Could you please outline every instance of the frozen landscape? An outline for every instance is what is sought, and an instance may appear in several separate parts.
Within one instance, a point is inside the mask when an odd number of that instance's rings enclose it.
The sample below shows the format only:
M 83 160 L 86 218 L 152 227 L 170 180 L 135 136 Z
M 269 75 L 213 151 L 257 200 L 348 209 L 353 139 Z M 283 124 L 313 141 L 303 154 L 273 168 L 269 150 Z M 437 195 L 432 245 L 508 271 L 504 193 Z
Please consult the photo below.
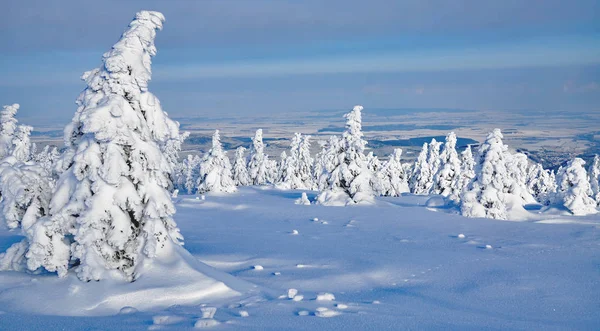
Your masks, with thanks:
M 86 86 L 76 99 L 76 109 L 70 123 L 30 126 L 19 103 L 6 104 L 0 111 L 0 330 L 153 330 L 210 329 L 221 330 L 288 330 L 508 329 L 591 330 L 600 328 L 600 150 L 597 111 L 578 111 L 552 117 L 542 111 L 498 112 L 448 108 L 370 108 L 356 105 L 343 109 L 285 113 L 269 116 L 171 116 L 152 91 L 153 59 L 158 52 L 155 40 L 166 21 L 162 12 L 139 10 L 117 42 L 102 56 L 100 65 L 80 76 Z
M 159 287 L 177 282 L 179 277 L 167 272 L 162 280 L 140 278 L 138 282 L 157 287 L 147 290 L 133 282 L 111 290 L 112 284 L 79 282 L 73 275 L 61 280 L 54 275 L 32 275 L 2 271 L 0 301 L 3 311 L 0 322 L 5 330 L 40 329 L 192 329 L 196 325 L 219 323 L 216 329 L 300 329 L 403 329 L 440 328 L 475 329 L 487 328 L 510 329 L 594 329 L 600 323 L 598 269 L 600 222 L 599 216 L 575 217 L 558 210 L 542 215 L 532 212 L 528 221 L 516 222 L 466 218 L 443 209 L 425 207 L 428 198 L 409 195 L 396 198 L 378 198 L 375 205 L 343 207 L 307 206 L 294 204 L 302 192 L 253 187 L 229 194 L 207 194 L 204 200 L 183 194 L 174 200 L 177 210 L 175 219 L 185 237 L 185 248 L 199 261 L 216 269 L 207 273 L 239 292 L 230 297 L 226 291 L 190 301 L 187 295 L 164 295 Z M 2 231 L 2 250 L 21 239 L 13 233 Z M 199 279 L 197 287 L 184 291 L 210 292 L 211 286 Z M 210 307 L 217 311 L 211 319 L 201 319 Z

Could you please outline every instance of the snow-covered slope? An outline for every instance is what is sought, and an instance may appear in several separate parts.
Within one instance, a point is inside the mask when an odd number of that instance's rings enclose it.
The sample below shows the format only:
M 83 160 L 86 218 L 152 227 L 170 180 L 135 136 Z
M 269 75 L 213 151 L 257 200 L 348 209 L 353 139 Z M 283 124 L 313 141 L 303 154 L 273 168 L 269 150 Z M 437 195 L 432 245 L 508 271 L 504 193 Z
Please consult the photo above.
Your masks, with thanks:
M 339 207 L 295 205 L 302 191 L 284 191 L 268 188 L 242 187 L 238 192 L 226 195 L 208 194 L 205 199 L 182 195 L 174 199 L 177 210 L 175 219 L 186 239 L 185 247 L 193 257 L 178 249 L 176 254 L 184 254 L 187 264 L 178 266 L 158 265 L 157 275 L 169 275 L 169 279 L 155 278 L 151 270 L 134 283 L 82 282 L 71 276 L 62 280 L 52 276 L 28 275 L 12 272 L 0 272 L 0 324 L 2 330 L 33 329 L 181 329 L 213 326 L 217 329 L 271 330 L 292 329 L 361 330 L 455 328 L 536 329 L 597 329 L 600 325 L 600 285 L 598 270 L 600 251 L 600 215 L 573 217 L 565 210 L 555 209 L 539 214 L 534 210 L 528 211 L 528 221 L 518 222 L 464 218 L 452 209 L 431 210 L 437 204 L 425 197 L 407 195 L 395 198 L 377 198 L 375 205 Z M 0 251 L 20 240 L 13 233 L 3 229 L 0 233 Z M 197 270 L 206 276 L 191 282 Z M 85 316 L 77 317 L 57 317 L 64 314 Z M 316 192 L 307 192 L 309 198 L 314 199 Z

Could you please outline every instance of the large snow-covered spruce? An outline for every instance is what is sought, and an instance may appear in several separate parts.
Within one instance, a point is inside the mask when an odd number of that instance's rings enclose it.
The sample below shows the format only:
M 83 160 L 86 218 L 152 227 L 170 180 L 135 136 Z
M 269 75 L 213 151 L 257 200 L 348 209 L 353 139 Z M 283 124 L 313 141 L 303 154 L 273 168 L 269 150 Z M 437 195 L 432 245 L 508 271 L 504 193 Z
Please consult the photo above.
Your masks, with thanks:
M 61 160 L 66 170 L 61 174 L 50 202 L 50 215 L 39 220 L 33 227 L 25 257 L 30 270 L 41 268 L 65 276 L 70 268 L 75 268 L 78 277 L 85 281 L 115 278 L 133 281 L 156 259 L 166 258 L 163 253 L 174 251 L 173 245 L 179 245 L 182 238 L 172 217 L 175 211 L 168 189 L 172 186 L 171 179 L 173 153 L 181 139 L 178 123 L 169 119 L 155 96 L 147 90 L 151 75 L 151 57 L 156 54 L 154 39 L 164 20 L 163 14 L 141 10 L 118 41 L 103 57 L 103 67 L 84 73 L 83 78 L 88 85 L 77 100 L 78 108 L 71 123 L 65 129 L 65 142 L 67 149 Z
M 219 130 L 216 130 L 212 137 L 212 147 L 202 160 L 200 167 L 200 177 L 198 181 L 197 193 L 211 192 L 223 192 L 228 193 L 236 191 L 236 187 L 231 173 L 232 169 L 229 159 L 227 156 L 227 152 L 223 150 L 220 139 Z
M 367 158 L 363 152 L 367 143 L 363 138 L 361 112 L 364 108 L 358 104 L 353 110 L 345 115 L 346 121 L 346 129 L 343 134 L 338 146 L 332 146 L 333 151 L 339 151 L 333 155 L 337 164 L 328 174 L 321 185 L 322 187 L 321 192 L 318 197 L 318 202 L 325 205 L 332 205 L 362 203 L 371 203 L 374 197 L 374 193 L 372 188 L 374 183 L 374 175 L 368 167 Z
M 166 245 L 179 244 L 182 238 L 172 216 L 175 210 L 171 202 L 169 192 L 172 164 L 163 151 L 169 142 L 181 140 L 177 123 L 169 119 L 155 96 L 148 91 L 148 83 L 151 77 L 151 57 L 157 53 L 154 44 L 157 29 L 161 29 L 164 18 L 160 13 L 143 11 L 138 13 L 118 43 L 103 56 L 103 67 L 84 73 L 83 78 L 88 85 L 76 101 L 79 106 L 71 124 L 65 130 L 65 145 L 74 151 L 69 169 L 60 177 L 56 191 L 51 203 L 51 220 L 69 236 L 65 238 L 66 244 L 71 244 L 71 260 L 77 261 L 77 274 L 81 280 L 97 280 L 109 277 L 110 271 L 114 271 L 129 280 L 134 280 L 140 273 L 144 260 L 155 258 Z M 73 262 L 62 261 L 61 269 L 67 268 Z
M 557 189 L 555 199 L 555 203 L 561 203 L 575 215 L 579 216 L 581 215 L 594 214 L 598 212 L 596 202 L 592 197 L 593 192 L 589 183 L 587 173 L 584 167 L 585 161 L 580 158 L 576 158 L 568 162 L 566 166 L 561 168 L 557 175 Z

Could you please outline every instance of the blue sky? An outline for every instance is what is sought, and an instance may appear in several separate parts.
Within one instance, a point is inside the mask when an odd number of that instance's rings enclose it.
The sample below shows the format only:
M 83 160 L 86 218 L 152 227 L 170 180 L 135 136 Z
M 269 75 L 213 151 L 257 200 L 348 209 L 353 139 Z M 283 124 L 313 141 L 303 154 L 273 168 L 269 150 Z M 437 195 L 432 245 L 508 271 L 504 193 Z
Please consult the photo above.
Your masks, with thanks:
M 436 107 L 492 110 L 506 112 L 528 109 L 565 112 L 600 110 L 600 1 L 521 0 L 485 1 L 313 0 L 279 0 L 59 1 L 3 1 L 0 6 L 0 102 L 22 104 L 22 118 L 69 120 L 75 110 L 74 100 L 85 85 L 78 78 L 83 72 L 99 65 L 101 56 L 118 38 L 137 10 L 146 9 L 162 11 L 168 20 L 157 38 L 158 55 L 154 60 L 154 73 L 151 89 L 161 100 L 165 109 L 173 116 L 264 113 L 347 108 L 359 103 L 375 108 L 422 108 Z

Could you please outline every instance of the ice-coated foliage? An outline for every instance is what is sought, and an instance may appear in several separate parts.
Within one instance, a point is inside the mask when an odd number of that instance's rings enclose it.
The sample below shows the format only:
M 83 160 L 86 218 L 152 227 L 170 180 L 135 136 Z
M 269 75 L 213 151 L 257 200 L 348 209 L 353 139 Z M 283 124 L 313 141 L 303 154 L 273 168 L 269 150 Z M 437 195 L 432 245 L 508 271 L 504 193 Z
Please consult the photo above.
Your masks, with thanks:
M 196 193 L 198 179 L 200 178 L 200 166 L 201 160 L 198 155 L 188 155 L 186 159 L 183 160 L 181 167 L 181 176 L 178 180 L 178 184 L 181 185 L 180 187 L 185 190 L 188 194 L 192 194 Z
M 482 217 L 500 219 L 506 219 L 506 191 L 512 185 L 512 181 L 506 167 L 510 157 L 507 146 L 503 144 L 502 139 L 503 137 L 499 129 L 496 129 L 488 135 L 486 141 L 479 147 L 475 169 L 475 176 L 469 185 L 468 189 L 463 192 L 461 200 L 461 211 L 464 216 L 471 217 Z
M 32 160 L 35 148 L 30 139 L 31 131 L 34 129 L 30 126 L 24 125 L 17 125 L 18 122 L 15 116 L 20 107 L 18 104 L 17 104 L 3 106 L 3 111 L 0 111 L 0 160 L 8 156 L 12 156 L 21 162 L 27 162 Z
M 434 182 L 432 190 L 432 193 L 448 197 L 457 201 L 462 190 L 461 173 L 461 163 L 456 148 L 457 139 L 455 133 L 451 132 L 446 137 L 443 149 L 440 155 L 440 167 L 434 177 Z
M 583 215 L 598 213 L 596 201 L 591 197 L 593 193 L 588 180 L 588 176 L 584 167 L 585 161 L 579 158 L 575 158 L 569 162 L 566 166 L 561 168 L 557 175 L 557 191 L 555 197 L 555 203 L 561 203 L 575 215 L 579 216 Z
M 51 147 L 50 145 L 46 145 L 41 151 L 33 156 L 33 161 L 45 170 L 48 174 L 53 176 L 57 174 L 56 166 L 56 162 L 60 159 L 60 153 L 56 147 Z
M 17 129 L 17 124 L 18 122 L 15 116 L 20 107 L 20 104 L 15 104 L 11 105 L 5 105 L 0 113 L 0 159 L 10 155 L 13 149 L 13 141 L 15 133 Z
M 249 161 L 247 167 L 251 185 L 263 185 L 274 182 L 273 181 L 277 171 L 276 167 L 276 163 L 271 162 L 268 157 L 264 152 L 265 146 L 263 142 L 263 133 L 262 129 L 258 129 L 252 139 L 252 144 Z
M 594 198 L 598 206 L 600 206 L 600 156 L 596 154 L 590 166 L 589 174 L 590 178 L 590 183 L 593 194 L 593 198 Z
M 367 158 L 363 152 L 367 143 L 363 138 L 361 113 L 363 106 L 355 106 L 352 111 L 345 115 L 346 121 L 346 129 L 343 134 L 340 143 L 338 155 L 333 155 L 332 165 L 338 163 L 328 174 L 323 183 L 324 188 L 318 196 L 318 202 L 324 204 L 337 203 L 343 195 L 346 204 L 350 203 L 371 202 L 374 196 L 373 188 L 374 178 L 374 174 L 368 167 Z M 334 145 L 332 155 L 336 149 Z
M 461 192 L 465 190 L 468 186 L 468 185 L 475 176 L 474 167 L 475 169 L 475 162 L 470 145 L 468 145 L 466 149 L 461 153 L 461 161 L 460 188 Z
M 86 281 L 117 277 L 131 281 L 138 277 L 144 262 L 159 256 L 163 247 L 179 243 L 182 238 L 172 216 L 175 211 L 168 189 L 172 186 L 171 178 L 173 153 L 168 156 L 167 147 L 175 141 L 181 141 L 177 123 L 169 119 L 155 96 L 147 90 L 151 75 L 151 57 L 156 54 L 154 39 L 164 20 L 163 14 L 141 10 L 118 41 L 103 57 L 103 67 L 84 73 L 83 78 L 87 86 L 77 100 L 78 108 L 71 123 L 65 129 L 65 143 L 67 147 L 61 161 L 66 170 L 60 176 L 50 204 L 50 215 L 34 224 L 26 255 L 29 270 L 42 267 L 63 277 L 69 268 L 74 267 L 79 278 Z
M 32 158 L 33 147 L 30 138 L 31 132 L 33 129 L 31 126 L 19 125 L 14 135 L 13 140 L 13 149 L 11 154 L 20 162 L 29 162 Z
M 511 179 L 510 185 L 506 191 L 507 193 L 512 194 L 520 198 L 523 204 L 528 204 L 536 202 L 535 198 L 531 195 L 527 187 L 527 173 L 529 164 L 527 156 L 522 153 L 516 153 L 509 156 L 507 164 L 507 170 Z
M 52 191 L 51 181 L 48 177 L 46 170 L 37 164 L 32 162 L 26 163 L 21 162 L 14 157 L 6 157 L 0 164 L 0 190 L 2 197 L 0 204 L 1 213 L 0 216 L 6 224 L 8 228 L 13 229 L 21 228 L 28 229 L 37 221 L 37 219 L 48 214 L 48 207 Z
M 432 179 L 431 168 L 428 162 L 429 147 L 428 143 L 424 143 L 421 151 L 412 169 L 410 177 L 410 186 L 411 192 L 415 194 L 422 195 L 428 194 L 432 184 Z
M 529 192 L 536 200 L 538 202 L 547 206 L 551 201 L 552 197 L 556 191 L 556 182 L 552 172 L 543 168 L 542 164 L 536 163 L 530 166 L 527 175 L 526 184 Z
M 280 182 L 279 186 L 290 189 L 312 189 L 313 185 L 313 160 L 310 154 L 310 136 L 303 136 L 299 133 L 296 132 L 290 143 L 290 154 L 285 157 L 282 161 L 282 165 L 280 173 Z
M 322 150 L 316 155 L 315 167 L 314 171 L 317 189 L 321 191 L 325 190 L 328 186 L 328 179 L 329 175 L 340 163 L 340 158 L 338 157 L 343 151 L 343 146 L 340 137 L 334 135 L 330 137 L 327 143 L 322 145 Z
M 0 191 L 2 195 L 0 202 L 0 217 L 9 229 L 20 229 L 21 234 L 26 237 L 22 241 L 14 244 L 4 253 L 0 255 L 0 270 L 35 271 L 48 258 L 40 248 L 30 244 L 36 241 L 36 236 L 40 234 L 39 229 L 49 212 L 49 203 L 52 196 L 53 182 L 45 169 L 33 162 L 24 163 L 19 161 L 13 156 L 9 156 L 0 162 Z M 61 254 L 60 250 L 57 254 Z
M 235 158 L 233 166 L 232 174 L 234 183 L 237 186 L 247 186 L 251 183 L 247 168 L 247 161 L 245 155 L 245 147 L 238 147 L 235 152 Z
M 439 170 L 441 165 L 440 150 L 441 146 L 441 142 L 436 141 L 436 139 L 432 139 L 429 145 L 427 161 L 430 169 L 429 172 L 431 177 L 429 186 L 430 185 L 429 189 L 427 193 L 430 193 L 433 186 L 433 178 Z
M 204 157 L 200 165 L 200 176 L 198 183 L 197 193 L 211 192 L 221 192 L 230 193 L 236 191 L 236 187 L 232 175 L 232 168 L 226 151 L 223 150 L 220 139 L 219 130 L 216 130 L 212 137 L 212 147 Z
M 376 174 L 378 187 L 376 191 L 381 195 L 386 196 L 399 196 L 403 193 L 410 191 L 408 185 L 407 177 L 402 162 L 401 164 L 402 149 L 397 148 L 390 156 L 388 160 L 383 163 L 380 169 Z

